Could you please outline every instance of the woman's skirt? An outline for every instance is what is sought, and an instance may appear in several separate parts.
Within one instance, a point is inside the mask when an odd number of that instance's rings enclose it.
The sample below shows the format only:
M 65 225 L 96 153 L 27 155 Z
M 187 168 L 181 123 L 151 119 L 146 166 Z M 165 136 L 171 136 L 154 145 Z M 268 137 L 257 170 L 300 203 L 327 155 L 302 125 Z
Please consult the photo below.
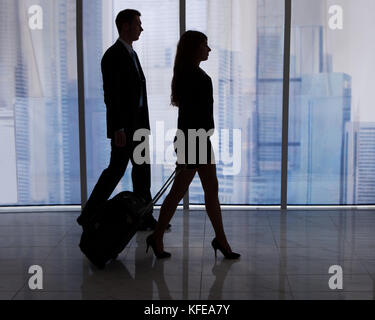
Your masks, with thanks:
M 215 160 L 214 151 L 209 136 L 197 137 L 178 136 L 176 135 L 174 139 L 174 148 L 177 156 L 177 160 L 176 165 L 187 165 L 186 169 L 198 169 L 201 165 L 214 164 Z

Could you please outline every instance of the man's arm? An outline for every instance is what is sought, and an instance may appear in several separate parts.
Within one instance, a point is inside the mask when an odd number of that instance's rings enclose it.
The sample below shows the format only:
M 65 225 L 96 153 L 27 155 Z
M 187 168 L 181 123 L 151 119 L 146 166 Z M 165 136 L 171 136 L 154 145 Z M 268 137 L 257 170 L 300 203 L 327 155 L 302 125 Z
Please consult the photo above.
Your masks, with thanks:
M 126 96 L 127 85 L 126 87 L 124 76 L 121 72 L 120 64 L 115 54 L 112 51 L 111 54 L 107 54 L 103 57 L 101 67 L 102 67 L 103 83 L 104 97 L 107 110 L 107 125 L 112 134 L 116 146 L 121 147 L 125 146 L 126 142 L 125 129 L 127 120 L 126 107 L 126 102 L 123 98 Z

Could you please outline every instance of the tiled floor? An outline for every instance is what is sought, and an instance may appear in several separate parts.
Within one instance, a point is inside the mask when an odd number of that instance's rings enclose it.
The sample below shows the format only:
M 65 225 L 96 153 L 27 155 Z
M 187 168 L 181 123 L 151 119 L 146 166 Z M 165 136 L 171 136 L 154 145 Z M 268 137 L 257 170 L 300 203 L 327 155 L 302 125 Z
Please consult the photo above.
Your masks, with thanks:
M 156 260 L 151 253 L 145 254 L 145 240 L 149 232 L 139 232 L 116 261 L 109 262 L 105 270 L 96 270 L 82 254 L 78 246 L 81 230 L 75 221 L 79 212 L 23 213 L 0 213 L 0 299 L 223 299 L 227 300 L 236 299 L 375 299 L 375 210 L 288 211 L 282 214 L 279 210 L 237 211 L 223 211 L 223 219 L 228 238 L 233 250 L 242 254 L 240 261 L 226 261 L 219 252 L 216 260 L 210 244 L 214 234 L 210 223 L 204 211 L 192 210 L 188 212 L 177 211 L 172 221 L 172 230 L 165 235 L 165 249 L 173 254 L 169 260 Z M 32 265 L 40 265 L 43 271 L 43 290 L 30 290 L 29 280 L 33 275 L 27 272 Z M 331 265 L 341 265 L 343 274 L 343 289 L 329 289 L 330 277 L 336 276 L 328 271 Z

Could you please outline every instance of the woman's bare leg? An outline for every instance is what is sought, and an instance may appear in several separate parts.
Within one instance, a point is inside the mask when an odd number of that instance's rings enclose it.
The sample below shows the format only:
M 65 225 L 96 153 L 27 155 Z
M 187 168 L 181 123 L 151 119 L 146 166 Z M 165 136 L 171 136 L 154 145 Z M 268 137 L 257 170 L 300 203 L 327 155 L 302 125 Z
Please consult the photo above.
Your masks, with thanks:
M 159 217 L 153 236 L 155 240 L 157 251 L 161 252 L 163 249 L 163 236 L 165 231 L 177 208 L 178 204 L 181 200 L 185 194 L 190 184 L 194 177 L 197 170 L 195 169 L 185 169 L 177 175 L 175 179 L 171 189 L 169 193 L 166 197 L 161 207 Z
M 223 226 L 221 210 L 218 195 L 218 181 L 216 171 L 216 164 L 207 164 L 199 167 L 198 172 L 202 185 L 204 191 L 205 201 L 206 210 L 212 225 L 215 232 L 216 238 L 219 242 L 228 252 L 232 252 L 230 247 L 227 241 Z

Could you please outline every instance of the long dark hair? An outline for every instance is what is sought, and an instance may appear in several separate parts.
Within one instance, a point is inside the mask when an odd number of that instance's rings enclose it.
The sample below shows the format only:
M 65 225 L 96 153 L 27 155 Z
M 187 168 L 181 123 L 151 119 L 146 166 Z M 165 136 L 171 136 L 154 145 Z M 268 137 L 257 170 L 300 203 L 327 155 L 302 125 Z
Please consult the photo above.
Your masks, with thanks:
M 201 32 L 189 30 L 184 33 L 181 37 L 179 41 L 177 46 L 177 50 L 174 65 L 174 70 L 171 87 L 171 104 L 174 106 L 179 106 L 179 94 L 178 96 L 180 81 L 184 75 L 184 72 L 188 71 L 195 67 L 194 65 L 200 45 L 206 41 L 207 41 L 207 36 Z

